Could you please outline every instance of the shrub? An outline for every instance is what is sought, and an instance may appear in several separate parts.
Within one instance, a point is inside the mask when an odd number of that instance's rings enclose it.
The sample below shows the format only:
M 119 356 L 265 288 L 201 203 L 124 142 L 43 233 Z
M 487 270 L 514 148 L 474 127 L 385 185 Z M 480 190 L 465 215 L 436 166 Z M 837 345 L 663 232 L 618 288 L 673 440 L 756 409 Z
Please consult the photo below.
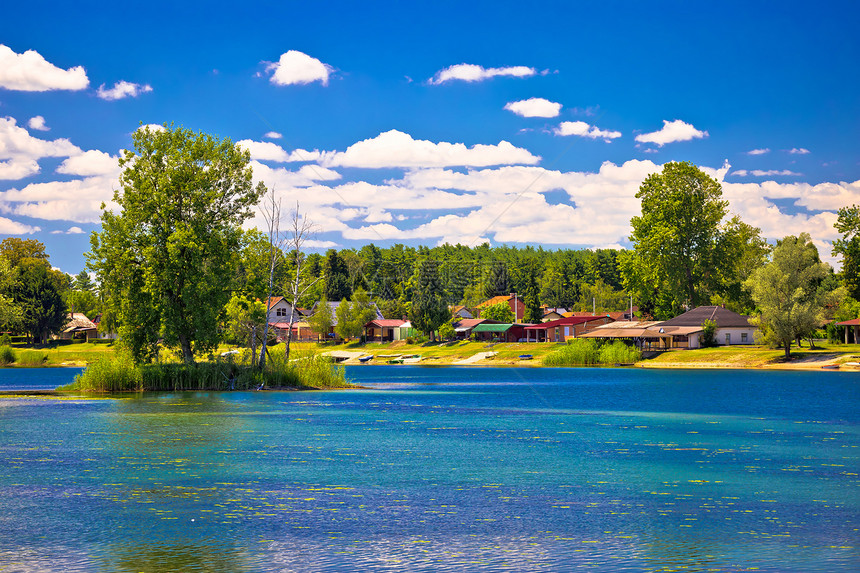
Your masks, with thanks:
M 702 348 L 714 347 L 717 346 L 716 333 L 717 325 L 715 321 L 707 319 L 701 324 L 703 331 L 699 338 L 700 344 Z
M 615 364 L 636 362 L 641 359 L 641 352 L 634 347 L 628 345 L 621 341 L 614 341 L 610 343 L 604 344 L 594 339 L 584 339 L 577 338 L 568 340 L 567 344 L 543 358 L 543 364 L 547 366 L 583 366 L 599 364 Z
M 10 333 L 3 333 L 0 337 L 0 346 L 11 346 L 12 342 L 12 337 L 8 334 Z
M 604 344 L 600 349 L 599 358 L 600 363 L 605 364 L 629 364 L 641 360 L 641 351 L 635 347 L 627 344 L 621 341 L 614 341 L 608 344 Z
M 21 366 L 29 366 L 31 367 L 44 365 L 48 358 L 48 354 L 46 352 L 38 350 L 25 350 L 20 353 L 17 360 L 17 364 Z
M 11 347 L 7 345 L 3 345 L 0 349 L 0 365 L 8 365 L 16 361 L 16 356 L 14 351 Z

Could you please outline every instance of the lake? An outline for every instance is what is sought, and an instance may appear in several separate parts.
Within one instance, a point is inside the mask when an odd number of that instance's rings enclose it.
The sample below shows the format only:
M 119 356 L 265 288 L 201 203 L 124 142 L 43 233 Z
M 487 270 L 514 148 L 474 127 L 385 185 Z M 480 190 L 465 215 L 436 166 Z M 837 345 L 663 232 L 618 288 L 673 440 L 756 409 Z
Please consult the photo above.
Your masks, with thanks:
M 0 398 L 0 571 L 570 571 L 855 571 L 860 569 L 860 374 L 834 372 L 688 371 L 605 368 L 549 369 L 359 366 L 346 369 L 349 377 L 370 389 L 341 391 L 153 394 L 113 399 Z M 77 369 L 2 369 L 0 389 L 52 387 L 70 381 Z

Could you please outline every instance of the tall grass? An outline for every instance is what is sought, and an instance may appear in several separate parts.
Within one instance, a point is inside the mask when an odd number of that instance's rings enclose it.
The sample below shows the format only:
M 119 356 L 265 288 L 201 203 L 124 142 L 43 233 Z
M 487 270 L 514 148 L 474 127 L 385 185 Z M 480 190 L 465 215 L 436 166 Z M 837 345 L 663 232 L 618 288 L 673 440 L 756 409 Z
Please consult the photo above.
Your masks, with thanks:
M 23 350 L 18 356 L 16 363 L 21 366 L 42 366 L 48 360 L 48 356 L 47 352 L 39 350 Z
M 16 360 L 16 355 L 14 351 L 9 345 L 0 347 L 0 365 L 5 366 L 15 362 Z
M 246 390 L 265 388 L 332 388 L 349 386 L 342 366 L 334 366 L 322 357 L 310 352 L 300 353 L 286 365 L 280 353 L 272 355 L 267 363 L 267 368 L 263 373 L 243 360 L 236 361 L 231 357 L 188 365 L 181 363 L 160 363 L 135 365 L 129 356 L 122 353 L 104 357 L 90 364 L 72 383 L 60 390 L 88 392 L 192 391 L 213 391 Z
M 564 346 L 544 357 L 543 364 L 547 366 L 561 366 L 630 363 L 635 362 L 641 359 L 641 352 L 634 347 L 628 345 L 621 341 L 614 341 L 610 343 L 602 343 L 595 339 L 583 339 L 577 338 L 571 340 Z

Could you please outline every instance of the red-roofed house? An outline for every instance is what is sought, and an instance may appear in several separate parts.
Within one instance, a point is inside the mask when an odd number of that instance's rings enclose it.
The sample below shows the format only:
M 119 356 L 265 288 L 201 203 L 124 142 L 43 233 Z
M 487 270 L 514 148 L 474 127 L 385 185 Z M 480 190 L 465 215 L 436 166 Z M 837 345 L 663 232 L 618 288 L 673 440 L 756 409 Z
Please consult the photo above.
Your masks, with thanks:
M 367 342 L 390 342 L 395 340 L 395 331 L 401 327 L 405 321 L 398 319 L 375 319 L 364 325 L 365 338 Z
M 604 315 L 591 315 L 580 317 L 568 317 L 524 327 L 527 342 L 563 342 L 571 338 L 577 337 L 597 327 L 614 321 L 611 317 Z
M 475 309 L 480 317 L 481 310 L 502 302 L 508 303 L 513 313 L 514 313 L 515 323 L 524 318 L 526 309 L 522 298 L 515 293 L 511 293 L 510 295 L 502 295 L 491 298 L 477 305 Z
M 853 335 L 853 341 L 856 343 L 860 338 L 860 318 L 837 323 L 837 326 L 841 326 L 845 327 L 845 344 L 849 344 L 849 330 Z

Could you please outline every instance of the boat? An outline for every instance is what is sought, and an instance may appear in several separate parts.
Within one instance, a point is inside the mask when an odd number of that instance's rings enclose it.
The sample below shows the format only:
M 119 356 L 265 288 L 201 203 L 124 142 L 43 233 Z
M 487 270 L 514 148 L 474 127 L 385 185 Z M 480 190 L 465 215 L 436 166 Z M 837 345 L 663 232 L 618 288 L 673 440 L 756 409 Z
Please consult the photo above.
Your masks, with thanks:
M 834 364 L 830 365 L 825 365 L 821 366 L 821 369 L 826 369 L 833 370 L 841 368 L 839 367 L 841 366 L 837 364 Z
M 529 354 L 521 354 L 523 355 L 519 355 L 519 359 L 522 360 L 531 360 L 533 359 L 533 355 Z
M 363 356 L 358 358 L 358 361 L 362 363 L 366 363 L 373 359 L 374 357 L 373 355 L 369 355 L 367 356 Z

